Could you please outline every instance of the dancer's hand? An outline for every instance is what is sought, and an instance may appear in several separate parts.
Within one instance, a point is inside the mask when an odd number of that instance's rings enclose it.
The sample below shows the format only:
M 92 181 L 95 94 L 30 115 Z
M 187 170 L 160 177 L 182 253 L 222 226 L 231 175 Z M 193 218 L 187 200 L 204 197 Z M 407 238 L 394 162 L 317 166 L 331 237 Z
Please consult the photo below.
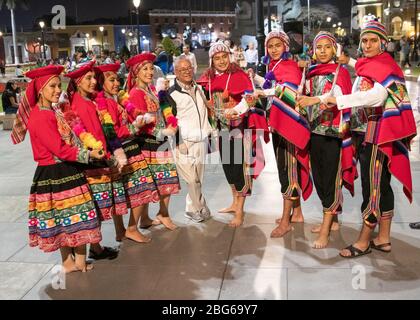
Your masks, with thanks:
M 350 60 L 350 57 L 346 55 L 343 53 L 338 57 L 337 62 L 341 64 L 348 64 Z
M 250 67 L 247 71 L 247 73 L 251 79 L 254 79 L 255 75 L 255 73 L 253 69 L 251 68 Z
M 317 104 L 321 102 L 319 98 L 317 97 L 299 96 L 297 99 L 296 108 L 303 108 Z
M 257 89 L 253 92 L 253 96 L 258 99 L 260 97 L 265 97 L 265 94 L 263 90 Z
M 309 67 L 310 63 L 309 61 L 305 60 L 299 60 L 298 63 L 299 68 L 303 68 L 301 69 Z
M 225 117 L 230 120 L 236 120 L 240 118 L 240 117 L 237 111 L 232 108 L 233 109 L 226 109 L 224 113 L 225 113 Z
M 91 150 L 89 153 L 90 158 L 96 159 L 99 160 L 103 158 L 104 158 L 105 154 L 103 150 L 102 149 L 98 150 L 99 149 L 93 149 L 95 150 Z

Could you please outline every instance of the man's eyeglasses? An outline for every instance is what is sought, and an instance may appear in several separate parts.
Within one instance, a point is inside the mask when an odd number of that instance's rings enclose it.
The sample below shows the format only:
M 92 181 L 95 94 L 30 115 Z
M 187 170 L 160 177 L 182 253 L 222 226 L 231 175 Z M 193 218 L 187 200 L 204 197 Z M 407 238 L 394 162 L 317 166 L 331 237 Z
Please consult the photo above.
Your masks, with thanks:
M 192 67 L 188 67 L 188 68 L 177 69 L 179 72 L 184 73 L 193 71 L 193 68 Z

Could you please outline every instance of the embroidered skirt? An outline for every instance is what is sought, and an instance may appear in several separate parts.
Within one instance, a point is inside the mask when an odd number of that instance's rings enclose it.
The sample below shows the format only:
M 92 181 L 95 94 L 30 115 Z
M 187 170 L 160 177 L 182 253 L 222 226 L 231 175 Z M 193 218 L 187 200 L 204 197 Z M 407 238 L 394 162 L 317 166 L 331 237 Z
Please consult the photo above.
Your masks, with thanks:
M 152 202 L 159 202 L 159 194 L 150 169 L 140 149 L 138 142 L 134 140 L 122 144 L 129 163 L 123 168 L 122 175 L 127 202 L 127 207 L 134 208 Z
M 154 182 L 160 196 L 175 194 L 179 193 L 180 187 L 179 179 L 174 158 L 168 141 L 159 141 L 155 139 L 155 137 L 148 135 L 142 135 L 137 138 L 142 154 L 148 165 L 153 177 Z
M 117 168 L 108 166 L 105 162 L 101 161 L 93 164 L 83 166 L 87 181 L 91 189 L 94 201 L 99 211 L 99 216 L 101 221 L 112 219 L 112 215 L 122 215 L 127 214 L 128 210 L 127 208 L 126 197 L 122 178 Z
M 101 241 L 101 233 L 99 227 L 99 221 L 88 183 L 87 182 L 83 172 L 79 170 L 76 166 L 66 163 L 59 163 L 54 165 L 42 166 L 38 166 L 36 170 L 31 188 L 29 203 L 29 235 L 31 247 L 38 247 L 45 252 L 50 252 L 55 251 L 63 247 L 75 247 L 91 243 L 97 243 Z

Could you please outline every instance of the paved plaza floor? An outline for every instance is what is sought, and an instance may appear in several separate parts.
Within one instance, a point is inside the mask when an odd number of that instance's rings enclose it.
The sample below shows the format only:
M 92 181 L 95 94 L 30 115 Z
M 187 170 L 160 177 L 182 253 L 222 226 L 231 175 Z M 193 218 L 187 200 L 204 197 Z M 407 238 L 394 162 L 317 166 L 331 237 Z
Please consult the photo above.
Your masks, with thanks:
M 60 263 L 59 252 L 47 254 L 28 246 L 27 221 L 27 204 L 29 189 L 35 168 L 29 141 L 13 147 L 7 131 L 0 132 L 0 299 L 242 299 L 420 299 L 420 230 L 411 230 L 407 223 L 420 220 L 420 156 L 417 137 L 411 156 L 414 190 L 414 200 L 410 206 L 400 187 L 393 179 L 396 206 L 392 234 L 392 254 L 376 252 L 354 260 L 339 258 L 339 249 L 355 241 L 361 226 L 360 206 L 361 200 L 360 180 L 356 181 L 356 194 L 353 199 L 345 190 L 344 214 L 339 218 L 342 224 L 339 232 L 332 232 L 329 248 L 322 250 L 311 249 L 311 245 L 316 236 L 309 231 L 313 225 L 320 222 L 322 208 L 315 192 L 303 205 L 305 224 L 294 224 L 294 230 L 282 239 L 270 239 L 270 233 L 283 208 L 274 156 L 270 145 L 266 146 L 267 167 L 254 185 L 253 194 L 246 202 L 246 216 L 244 225 L 236 230 L 227 226 L 230 215 L 217 213 L 217 209 L 230 204 L 230 190 L 220 166 L 215 162 L 217 155 L 212 156 L 205 175 L 204 192 L 213 216 L 208 222 L 199 224 L 188 221 L 184 216 L 186 188 L 184 183 L 181 193 L 171 199 L 170 211 L 179 228 L 171 232 L 159 226 L 144 232 L 153 238 L 150 244 L 138 244 L 128 241 L 116 243 L 113 225 L 108 222 L 103 224 L 103 245 L 121 247 L 118 259 L 95 262 L 93 272 L 69 274 L 65 279 L 65 289 L 54 289 L 56 265 Z M 151 204 L 150 215 L 155 216 L 158 207 Z M 417 93 L 414 85 L 410 90 L 413 100 Z

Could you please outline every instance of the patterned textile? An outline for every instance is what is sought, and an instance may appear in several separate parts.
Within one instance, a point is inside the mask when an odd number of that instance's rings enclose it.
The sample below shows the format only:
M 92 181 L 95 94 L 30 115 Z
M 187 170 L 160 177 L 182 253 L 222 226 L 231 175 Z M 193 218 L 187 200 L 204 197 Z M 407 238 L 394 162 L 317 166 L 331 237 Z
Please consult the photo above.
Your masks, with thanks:
M 109 167 L 105 164 L 98 164 L 97 166 L 91 165 L 85 167 L 85 175 L 92 192 L 93 199 L 99 210 L 99 216 L 102 221 L 112 219 L 112 215 L 123 215 L 128 213 L 123 181 L 116 167 Z
M 128 160 L 128 164 L 123 168 L 122 175 L 127 201 L 127 206 L 130 208 L 134 208 L 152 202 L 159 202 L 159 194 L 149 167 L 140 149 L 139 144 L 135 141 L 131 141 L 124 144 L 123 148 Z
M 35 173 L 31 190 L 29 201 L 29 238 L 31 247 L 39 246 L 40 249 L 46 252 L 51 252 L 63 247 L 75 247 L 90 243 L 98 243 L 101 239 L 101 234 L 99 228 L 99 222 L 93 200 L 87 183 L 83 173 L 74 166 L 64 163 L 45 166 L 38 166 Z
M 179 180 L 176 168 L 176 165 L 169 147 L 169 143 L 156 140 L 154 136 L 142 135 L 137 140 L 139 144 L 142 154 L 152 174 L 154 183 L 158 191 L 160 196 L 175 194 L 179 193 L 180 187 Z

